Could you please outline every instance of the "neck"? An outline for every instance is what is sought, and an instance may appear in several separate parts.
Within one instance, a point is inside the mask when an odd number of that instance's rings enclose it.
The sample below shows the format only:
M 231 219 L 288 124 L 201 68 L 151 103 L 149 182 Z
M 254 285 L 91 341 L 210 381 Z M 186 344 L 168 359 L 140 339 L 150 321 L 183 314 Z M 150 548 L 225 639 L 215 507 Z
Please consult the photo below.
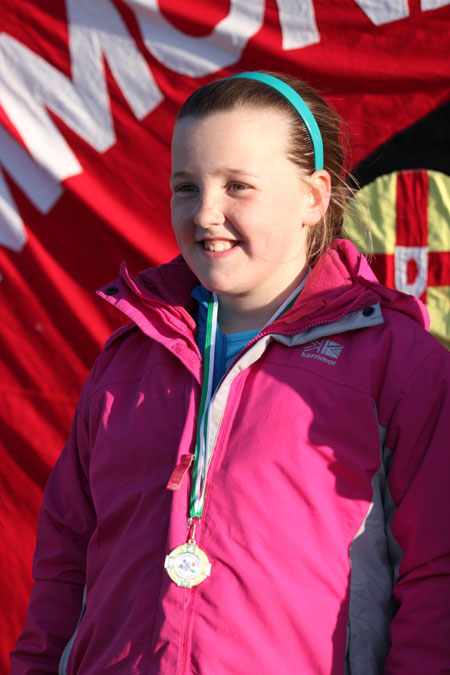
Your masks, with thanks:
M 223 294 L 218 295 L 219 304 L 218 315 L 218 320 L 220 331 L 224 334 L 229 334 L 253 330 L 260 330 L 268 323 L 275 313 L 305 278 L 308 274 L 309 268 L 306 267 L 298 277 L 281 293 L 271 299 L 250 297 L 245 295 L 239 296 L 235 296 Z

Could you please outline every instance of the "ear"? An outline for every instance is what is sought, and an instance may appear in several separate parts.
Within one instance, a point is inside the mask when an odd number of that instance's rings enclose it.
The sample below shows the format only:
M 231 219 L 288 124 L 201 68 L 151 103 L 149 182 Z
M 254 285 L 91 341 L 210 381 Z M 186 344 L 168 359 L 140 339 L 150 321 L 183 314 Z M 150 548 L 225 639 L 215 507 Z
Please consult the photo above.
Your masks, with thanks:
M 307 203 L 303 217 L 302 226 L 314 226 L 323 218 L 329 205 L 331 193 L 331 178 L 329 173 L 324 170 L 319 170 L 308 176 L 308 186 Z

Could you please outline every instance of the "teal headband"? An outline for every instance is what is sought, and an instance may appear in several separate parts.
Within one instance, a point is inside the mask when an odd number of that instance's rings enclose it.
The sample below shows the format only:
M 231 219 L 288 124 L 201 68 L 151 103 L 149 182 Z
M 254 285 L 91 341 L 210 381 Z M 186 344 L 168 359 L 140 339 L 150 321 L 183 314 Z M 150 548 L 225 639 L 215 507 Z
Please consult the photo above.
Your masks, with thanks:
M 230 78 L 241 78 L 259 81 L 272 87 L 284 96 L 296 110 L 303 121 L 308 131 L 313 145 L 315 160 L 315 170 L 323 169 L 323 144 L 320 131 L 316 121 L 310 109 L 300 95 L 290 86 L 281 80 L 273 76 L 264 73 L 256 72 L 244 72 L 230 76 Z

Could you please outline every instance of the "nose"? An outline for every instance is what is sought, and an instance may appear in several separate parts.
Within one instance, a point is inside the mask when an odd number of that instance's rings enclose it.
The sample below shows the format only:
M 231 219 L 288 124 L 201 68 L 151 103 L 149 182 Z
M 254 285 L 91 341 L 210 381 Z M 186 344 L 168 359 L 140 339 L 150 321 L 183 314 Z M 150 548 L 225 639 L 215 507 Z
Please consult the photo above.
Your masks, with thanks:
M 199 194 L 193 219 L 195 224 L 199 227 L 206 228 L 222 225 L 225 221 L 225 219 L 220 198 L 217 194 L 210 192 L 204 192 Z

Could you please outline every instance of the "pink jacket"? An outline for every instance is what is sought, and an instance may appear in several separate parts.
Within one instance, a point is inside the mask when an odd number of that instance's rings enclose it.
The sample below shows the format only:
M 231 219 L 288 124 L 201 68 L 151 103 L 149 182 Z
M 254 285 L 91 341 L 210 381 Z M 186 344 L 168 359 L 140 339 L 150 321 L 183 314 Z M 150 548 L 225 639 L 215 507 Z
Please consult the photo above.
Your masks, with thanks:
M 449 353 L 422 328 L 425 320 L 418 300 L 379 285 L 365 261 L 349 242 L 341 241 L 313 270 L 295 306 L 250 343 L 222 380 L 211 406 L 215 448 L 208 479 L 204 515 L 195 537 L 213 564 L 210 577 L 192 590 L 175 587 L 164 570 L 165 555 L 185 541 L 190 480 L 187 475 L 176 493 L 165 488 L 182 455 L 193 452 L 202 367 L 195 339 L 191 289 L 197 282 L 181 258 L 132 279 L 127 273 L 100 293 L 133 321 L 110 338 L 84 386 L 68 442 L 50 478 L 43 501 L 34 566 L 35 584 L 24 629 L 12 658 L 12 675 L 56 672 L 62 656 L 61 672 L 83 675 L 118 674 L 229 675 L 270 674 L 433 675 L 450 671 Z

